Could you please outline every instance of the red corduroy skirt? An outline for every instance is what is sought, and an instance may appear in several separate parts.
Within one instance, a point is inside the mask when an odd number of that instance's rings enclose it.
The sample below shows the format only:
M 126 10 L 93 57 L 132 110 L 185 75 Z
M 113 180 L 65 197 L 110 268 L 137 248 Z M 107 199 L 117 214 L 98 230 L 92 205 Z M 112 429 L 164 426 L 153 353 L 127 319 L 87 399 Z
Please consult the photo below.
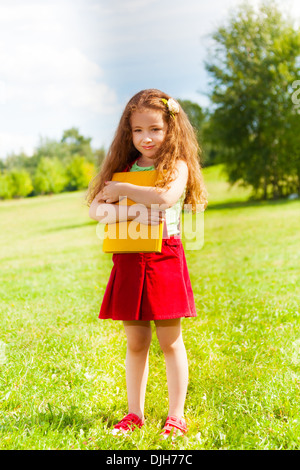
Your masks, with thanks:
M 131 253 L 113 254 L 112 259 L 114 263 L 102 302 L 99 315 L 99 319 L 108 319 L 129 321 L 136 320 L 147 321 L 169 319 L 184 317 L 196 317 L 196 307 L 184 251 L 180 238 L 163 239 L 161 253 Z

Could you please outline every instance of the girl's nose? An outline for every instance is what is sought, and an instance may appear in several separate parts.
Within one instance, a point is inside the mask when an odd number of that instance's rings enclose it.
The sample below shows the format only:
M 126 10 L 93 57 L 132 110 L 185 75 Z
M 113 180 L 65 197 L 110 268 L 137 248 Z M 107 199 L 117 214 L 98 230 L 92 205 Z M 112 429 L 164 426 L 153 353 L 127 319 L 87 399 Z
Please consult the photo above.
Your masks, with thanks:
M 146 142 L 150 142 L 153 140 L 149 137 L 145 137 L 144 140 L 145 144 Z

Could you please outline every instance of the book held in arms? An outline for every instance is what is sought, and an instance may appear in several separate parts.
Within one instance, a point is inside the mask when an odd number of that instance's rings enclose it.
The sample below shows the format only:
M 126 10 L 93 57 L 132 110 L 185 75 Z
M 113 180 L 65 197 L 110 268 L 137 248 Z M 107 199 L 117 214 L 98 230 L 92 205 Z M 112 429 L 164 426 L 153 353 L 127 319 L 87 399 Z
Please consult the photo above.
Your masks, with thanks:
M 123 253 L 146 252 L 161 252 L 163 231 L 163 221 L 157 225 L 142 224 L 134 220 L 118 222 L 113 224 L 106 224 L 104 229 L 103 252 L 108 253 Z M 156 170 L 133 172 L 118 172 L 113 174 L 112 181 L 117 181 L 126 182 L 141 186 L 154 186 L 158 175 Z M 122 205 L 133 205 L 137 203 L 125 197 L 125 198 L 115 204 Z

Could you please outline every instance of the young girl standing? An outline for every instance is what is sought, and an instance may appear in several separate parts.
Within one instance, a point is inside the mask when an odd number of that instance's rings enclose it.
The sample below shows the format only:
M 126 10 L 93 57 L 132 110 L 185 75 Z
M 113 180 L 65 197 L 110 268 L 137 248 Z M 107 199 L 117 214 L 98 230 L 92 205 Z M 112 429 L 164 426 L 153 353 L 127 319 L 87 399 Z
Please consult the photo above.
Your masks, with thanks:
M 151 340 L 151 320 L 155 323 L 157 336 L 165 358 L 169 399 L 169 412 L 162 434 L 165 438 L 171 433 L 183 434 L 188 431 L 183 414 L 188 382 L 188 363 L 181 330 L 181 317 L 196 317 L 196 308 L 185 256 L 180 236 L 180 214 L 183 204 L 190 204 L 195 213 L 197 204 L 207 205 L 207 197 L 199 162 L 199 149 L 193 128 L 180 105 L 167 94 L 155 89 L 148 89 L 137 93 L 126 105 L 113 141 L 100 172 L 89 185 L 87 196 L 90 217 L 100 222 L 111 223 L 134 219 L 140 223 L 156 225 L 163 221 L 164 229 L 161 253 L 125 253 L 113 254 L 112 259 L 114 263 L 101 306 L 99 318 L 104 319 L 122 320 L 127 338 L 126 377 L 128 404 L 128 414 L 114 426 L 113 434 L 125 433 L 144 424 L 144 406 L 148 369 L 148 359 Z M 138 186 L 128 183 L 111 181 L 113 173 L 124 171 L 147 171 L 157 169 L 159 177 L 155 187 Z M 139 217 L 128 215 L 129 206 L 114 205 L 123 195 L 134 201 L 140 213 Z M 151 208 L 151 204 L 159 204 L 160 210 Z

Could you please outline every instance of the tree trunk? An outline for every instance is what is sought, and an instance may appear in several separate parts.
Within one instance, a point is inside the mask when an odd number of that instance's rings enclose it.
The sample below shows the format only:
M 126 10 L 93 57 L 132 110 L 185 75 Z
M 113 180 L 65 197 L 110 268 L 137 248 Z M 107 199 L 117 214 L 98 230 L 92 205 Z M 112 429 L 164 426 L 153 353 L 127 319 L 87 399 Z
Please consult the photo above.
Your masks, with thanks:
M 267 179 L 268 178 L 264 177 L 263 182 L 263 189 L 264 193 L 263 198 L 265 201 L 267 198 Z

